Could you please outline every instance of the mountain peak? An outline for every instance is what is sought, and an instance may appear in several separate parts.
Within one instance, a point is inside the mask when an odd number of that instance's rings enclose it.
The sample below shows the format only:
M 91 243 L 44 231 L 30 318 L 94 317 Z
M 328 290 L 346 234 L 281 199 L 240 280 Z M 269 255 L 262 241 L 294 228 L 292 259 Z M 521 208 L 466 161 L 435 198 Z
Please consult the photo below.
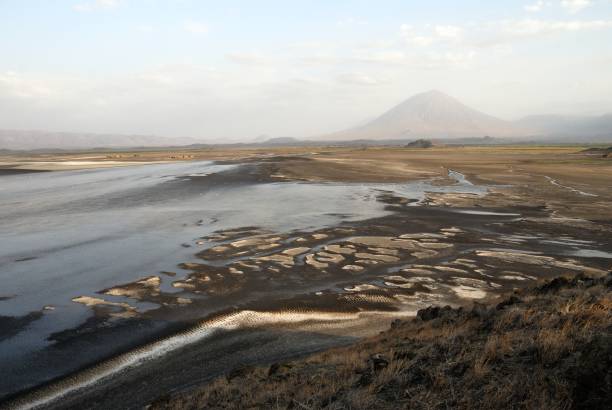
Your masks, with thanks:
M 404 103 L 409 102 L 432 103 L 443 104 L 451 104 L 464 105 L 456 99 L 445 93 L 441 91 L 437 90 L 431 90 L 429 91 L 420 93 L 413 96 L 404 101 Z
M 414 95 L 412 98 L 425 97 L 437 97 L 450 98 L 447 94 L 443 92 L 436 89 L 434 89 Z
M 413 96 L 383 114 L 366 125 L 332 135 L 328 138 L 349 139 L 402 139 L 427 138 L 480 137 L 487 135 L 502 137 L 525 135 L 523 130 L 519 129 L 509 122 L 490 116 L 465 105 L 458 100 L 438 90 L 431 90 Z

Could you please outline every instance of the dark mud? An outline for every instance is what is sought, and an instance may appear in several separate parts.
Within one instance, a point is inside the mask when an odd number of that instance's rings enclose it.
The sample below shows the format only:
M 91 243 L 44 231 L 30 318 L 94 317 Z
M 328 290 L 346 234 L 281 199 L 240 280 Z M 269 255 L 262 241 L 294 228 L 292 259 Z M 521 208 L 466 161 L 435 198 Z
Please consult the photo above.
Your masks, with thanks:
M 601 256 L 612 250 L 612 229 L 608 224 L 577 220 L 561 220 L 543 206 L 508 206 L 502 201 L 487 207 L 446 207 L 441 201 L 454 201 L 453 194 L 436 194 L 419 206 L 414 206 L 413 200 L 386 191 L 377 197 L 392 215 L 307 231 L 276 232 L 254 226 L 218 231 L 198 239 L 191 245 L 203 248 L 197 254 L 199 261 L 179 265 L 187 274 L 172 276 L 147 275 L 136 281 L 101 289 L 95 296 L 75 297 L 73 301 L 90 307 L 94 315 L 78 327 L 53 334 L 44 354 L 49 362 L 66 360 L 73 350 L 90 356 L 89 364 L 106 363 L 100 373 L 111 375 L 97 380 L 90 370 L 73 367 L 74 376 L 50 384 L 17 400 L 41 399 L 47 407 L 136 408 L 154 400 L 158 394 L 179 391 L 244 365 L 268 363 L 347 343 L 357 337 L 380 330 L 396 317 L 409 316 L 430 305 L 464 306 L 477 301 L 486 301 L 506 292 L 563 274 L 604 275 L 612 264 L 607 257 L 575 257 L 577 250 L 599 251 Z M 237 170 L 236 180 L 267 181 L 267 173 L 256 167 Z M 139 361 L 133 365 L 112 362 L 119 355 L 129 356 L 139 345 Z M 170 339 L 173 345 L 160 356 L 156 342 Z M 46 401 L 59 392 L 68 392 L 61 402 Z M 200 330 L 203 322 L 211 323 L 212 333 Z M 194 342 L 182 341 L 194 332 L 200 334 Z M 17 375 L 15 385 L 26 382 Z M 246 178 L 240 172 L 249 169 Z M 83 389 L 74 389 L 84 382 Z
M 19 175 L 35 173 L 43 172 L 47 172 L 48 171 L 40 170 L 23 169 L 13 168 L 0 168 L 0 176 L 6 176 Z
M 10 316 L 0 316 L 0 341 L 10 338 L 14 336 L 24 329 L 33 322 L 41 318 L 43 314 L 43 311 L 35 311 L 23 316 L 12 317 Z

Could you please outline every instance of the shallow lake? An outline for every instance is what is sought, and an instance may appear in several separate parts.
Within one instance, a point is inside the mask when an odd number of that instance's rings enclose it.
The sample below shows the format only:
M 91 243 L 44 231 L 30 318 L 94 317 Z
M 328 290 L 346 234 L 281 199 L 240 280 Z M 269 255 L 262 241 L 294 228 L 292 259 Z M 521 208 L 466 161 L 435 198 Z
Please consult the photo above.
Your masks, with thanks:
M 96 291 L 164 271 L 182 272 L 175 266 L 181 262 L 195 261 L 195 240 L 216 230 L 247 226 L 256 226 L 277 231 L 312 230 L 347 220 L 359 220 L 385 215 L 385 204 L 377 200 L 382 191 L 391 191 L 408 198 L 422 199 L 426 191 L 444 191 L 483 193 L 487 188 L 472 185 L 460 175 L 457 184 L 445 188 L 424 182 L 401 184 L 359 184 L 279 182 L 266 184 L 244 176 L 247 168 L 235 165 L 219 165 L 209 162 L 147 165 L 105 169 L 25 174 L 0 177 L 0 316 L 20 316 L 49 306 L 54 307 L 18 334 L 0 342 L 0 367 L 10 368 L 51 343 L 47 339 L 50 334 L 76 326 L 91 316 L 91 309 L 70 300 L 81 295 L 95 295 Z

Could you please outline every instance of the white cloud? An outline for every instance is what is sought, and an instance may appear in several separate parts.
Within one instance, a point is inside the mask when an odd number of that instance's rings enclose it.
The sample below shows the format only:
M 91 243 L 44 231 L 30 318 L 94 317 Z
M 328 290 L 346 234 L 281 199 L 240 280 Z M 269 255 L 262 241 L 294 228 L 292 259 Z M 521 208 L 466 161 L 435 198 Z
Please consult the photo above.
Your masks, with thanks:
M 405 63 L 407 61 L 407 57 L 405 53 L 401 51 L 397 50 L 389 50 L 385 51 L 370 53 L 366 53 L 358 55 L 351 59 L 358 62 L 372 63 L 393 64 Z
M 269 59 L 265 57 L 265 56 L 258 52 L 247 52 L 243 53 L 230 53 L 225 56 L 230 61 L 238 64 L 253 65 L 258 65 L 268 63 Z
M 193 34 L 204 34 L 208 33 L 209 29 L 207 25 L 204 23 L 191 20 L 187 21 L 183 24 L 183 26 L 184 30 Z
M 434 43 L 435 39 L 431 37 L 425 36 L 420 36 L 416 35 L 414 36 L 410 36 L 406 38 L 407 43 L 421 47 L 425 47 L 429 46 Z
M 396 42 L 395 41 L 383 40 L 371 40 L 373 41 L 368 41 L 363 43 L 357 44 L 357 46 L 356 47 L 364 49 L 387 49 L 396 46 Z
M 21 99 L 34 99 L 34 100 L 51 96 L 53 92 L 52 88 L 43 80 L 27 77 L 21 74 L 11 71 L 4 72 L 0 72 L 0 95 L 6 95 Z
M 612 28 L 612 20 L 549 20 L 533 18 L 493 21 L 482 23 L 471 23 L 463 25 L 426 25 L 419 27 L 405 24 L 400 27 L 400 37 L 406 45 L 438 52 L 464 52 L 474 49 L 487 48 L 530 38 L 543 37 L 561 33 L 603 30 Z M 544 6 L 548 6 L 549 2 L 543 2 Z
M 332 53 L 326 52 L 317 53 L 308 55 L 298 58 L 301 64 L 314 65 L 334 65 L 340 63 L 340 58 L 336 55 Z
M 447 52 L 441 55 L 435 55 L 431 56 L 432 63 L 438 63 L 440 66 L 445 67 L 449 66 L 453 67 L 466 68 L 470 65 L 476 56 L 476 51 L 466 51 L 464 52 Z
M 425 47 L 429 46 L 434 42 L 434 38 L 430 36 L 420 34 L 416 32 L 413 26 L 404 24 L 400 28 L 401 35 L 404 39 L 407 44 L 412 45 L 419 47 Z
M 352 85 L 370 86 L 379 85 L 386 81 L 364 73 L 347 73 L 339 75 L 335 79 L 340 83 Z
M 528 12 L 535 13 L 541 11 L 545 6 L 549 6 L 551 2 L 542 1 L 544 0 L 539 0 L 534 3 L 527 5 L 524 6 L 524 10 Z
M 168 73 L 162 72 L 153 72 L 149 73 L 144 73 L 136 77 L 140 80 L 161 86 L 173 86 L 178 84 L 177 78 Z
M 570 13 L 574 14 L 579 12 L 593 4 L 593 0 L 562 0 L 560 5 Z
M 612 33 L 612 18 L 603 16 L 598 19 L 570 16 L 547 19 L 543 14 L 527 15 L 519 7 L 516 18 L 502 21 L 476 22 L 447 20 L 424 24 L 403 25 L 398 34 L 397 28 L 385 37 L 372 22 L 348 37 L 346 30 L 333 30 L 341 35 L 337 38 L 323 36 L 314 43 L 308 32 L 300 38 L 266 44 L 249 37 L 236 49 L 219 46 L 224 51 L 203 61 L 216 67 L 182 65 L 150 67 L 144 71 L 104 76 L 62 77 L 4 72 L 0 71 L 0 112 L 5 112 L 1 128 L 33 123 L 37 128 L 80 129 L 98 131 L 176 133 L 180 134 L 248 136 L 261 133 L 284 135 L 316 133 L 376 112 L 386 104 L 405 97 L 424 88 L 439 88 L 452 93 L 458 89 L 478 96 L 499 93 L 499 100 L 506 101 L 505 92 L 487 90 L 487 85 L 499 80 L 522 81 L 524 95 L 507 98 L 506 108 L 538 100 L 550 90 L 562 90 L 576 78 L 586 79 L 593 84 L 583 95 L 610 95 L 609 60 L 596 66 L 578 59 L 591 52 L 589 48 L 579 55 L 549 46 L 543 53 L 532 53 L 531 47 L 522 47 L 554 36 L 577 37 L 602 58 L 607 52 L 603 41 L 590 45 L 589 41 L 608 38 Z M 203 22 L 186 20 L 206 17 L 186 16 L 175 24 L 173 29 L 202 35 L 210 30 Z M 547 12 L 562 12 L 560 0 L 522 0 Z M 133 33 L 164 30 L 162 24 L 138 19 L 130 27 Z M 89 6 L 96 4 L 104 9 L 125 5 L 127 1 L 102 3 L 92 0 L 72 0 Z M 150 36 L 140 34 L 138 41 L 148 40 Z M 92 111 L 90 103 L 100 108 Z M 23 121 L 13 120 L 14 114 Z
M 517 37 L 536 36 L 560 32 L 572 32 L 612 28 L 612 20 L 584 20 L 562 21 L 552 21 L 532 19 L 527 19 L 523 20 L 507 20 L 501 23 L 502 28 L 501 31 L 508 35 Z
M 553 4 L 558 4 L 564 9 L 570 13 L 573 14 L 577 13 L 590 6 L 594 3 L 593 0 L 560 0 L 559 2 Z M 538 0 L 533 3 L 524 6 L 523 9 L 528 12 L 532 13 L 536 13 L 541 11 L 545 8 L 553 5 L 552 1 Z
M 121 0 L 92 0 L 92 1 L 75 4 L 73 7 L 74 10 L 80 12 L 89 12 L 99 10 L 108 10 L 113 9 L 119 6 Z
M 462 27 L 449 25 L 438 25 L 434 27 L 434 31 L 437 37 L 445 39 L 458 39 L 462 37 L 464 33 L 464 29 Z
M 446 42 L 457 43 L 461 41 L 465 33 L 465 29 L 459 26 L 449 25 L 437 25 L 433 26 L 426 25 L 424 30 L 417 31 L 412 25 L 402 25 L 400 28 L 401 35 L 407 44 L 422 47 L 428 47 L 436 43 Z

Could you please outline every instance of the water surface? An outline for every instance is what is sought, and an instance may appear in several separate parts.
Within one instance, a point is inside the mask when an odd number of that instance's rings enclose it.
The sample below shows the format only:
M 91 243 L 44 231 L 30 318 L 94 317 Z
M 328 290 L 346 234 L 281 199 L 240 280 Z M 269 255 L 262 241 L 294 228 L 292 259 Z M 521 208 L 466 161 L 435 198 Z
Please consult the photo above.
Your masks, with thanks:
M 29 376 L 23 367 L 34 360 L 32 354 L 52 344 L 47 338 L 55 332 L 76 327 L 93 314 L 88 307 L 72 302 L 72 298 L 82 295 L 95 295 L 99 290 L 164 271 L 183 273 L 176 264 L 195 260 L 194 254 L 202 249 L 194 243 L 198 238 L 220 229 L 255 226 L 280 232 L 295 230 L 313 230 L 348 220 L 359 220 L 386 215 L 385 204 L 377 200 L 383 191 L 418 200 L 423 199 L 426 191 L 442 191 L 484 193 L 486 188 L 472 185 L 457 173 L 458 183 L 450 187 L 433 186 L 426 182 L 403 184 L 346 184 L 336 183 L 260 182 L 249 174 L 254 166 L 220 165 L 208 162 L 147 165 L 102 169 L 0 176 L 0 316 L 19 316 L 48 307 L 41 318 L 31 323 L 17 335 L 0 342 L 0 366 L 9 369 L 19 367 L 25 384 Z M 141 311 L 155 306 L 131 302 Z M 170 281 L 177 278 L 165 278 L 161 288 L 168 291 Z

